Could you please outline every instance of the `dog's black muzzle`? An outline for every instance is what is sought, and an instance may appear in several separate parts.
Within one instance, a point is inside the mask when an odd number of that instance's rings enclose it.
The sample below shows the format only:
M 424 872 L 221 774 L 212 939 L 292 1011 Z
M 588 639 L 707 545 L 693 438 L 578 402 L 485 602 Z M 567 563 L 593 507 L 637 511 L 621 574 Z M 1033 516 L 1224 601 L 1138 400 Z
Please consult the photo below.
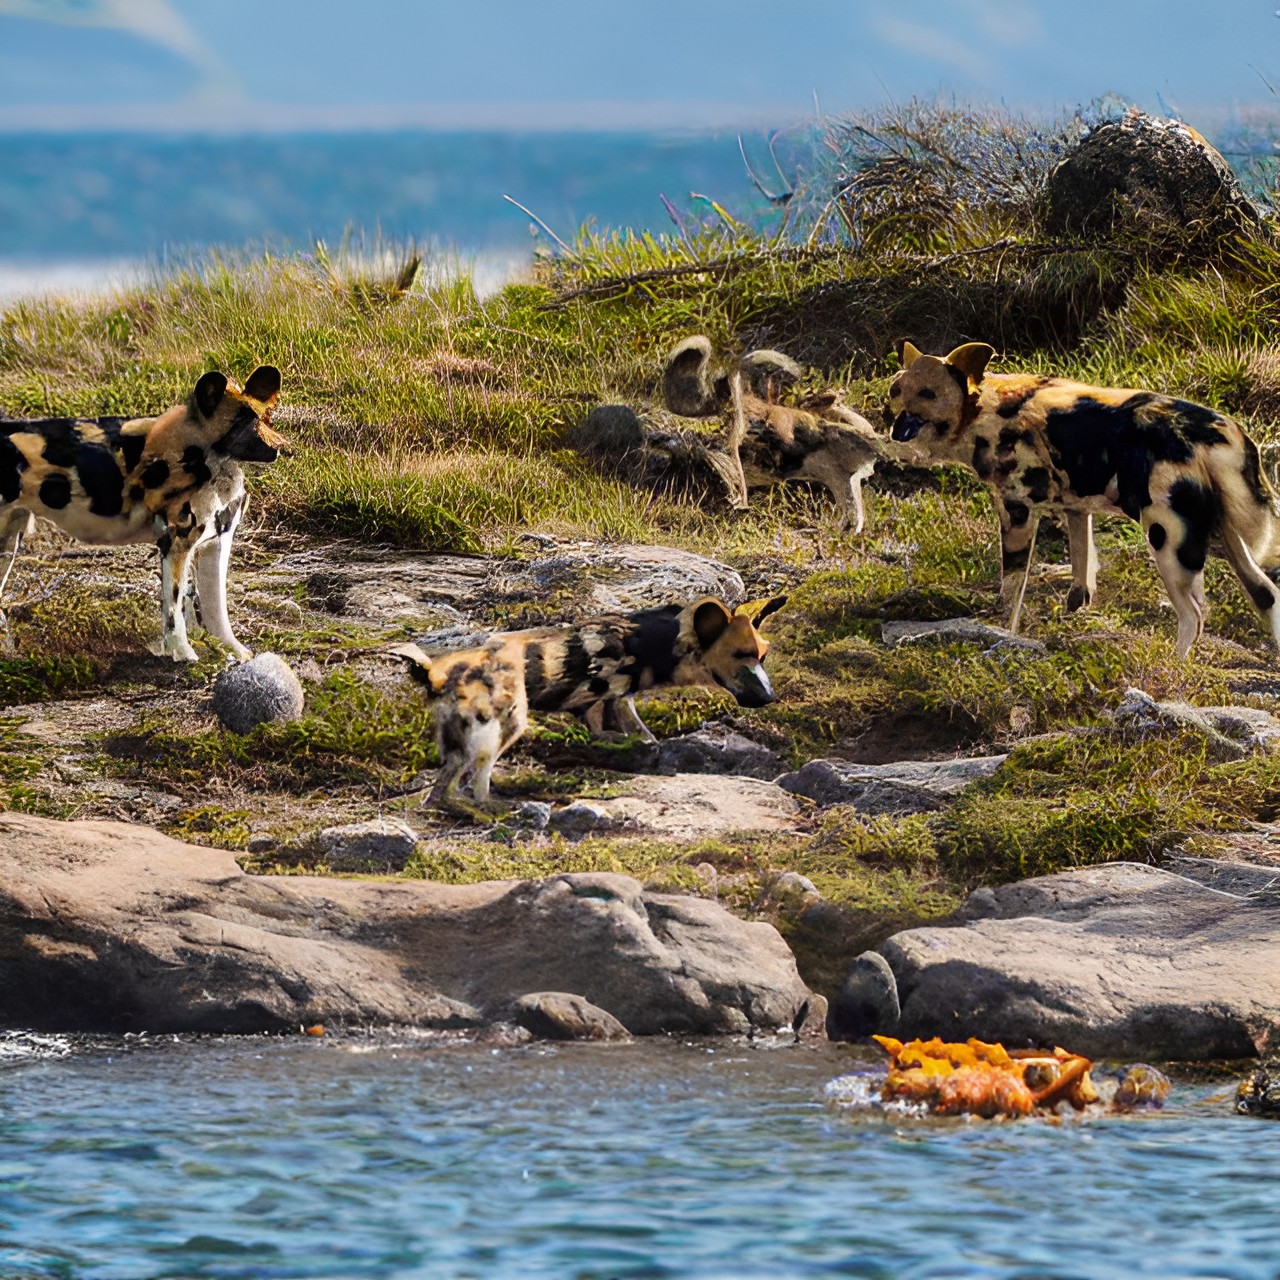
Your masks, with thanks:
M 723 680 L 716 674 L 715 679 L 732 694 L 739 705 L 751 708 L 761 707 L 772 703 L 776 697 L 767 675 L 759 664 L 742 667 L 732 681 Z
M 927 424 L 926 420 L 915 414 L 904 412 L 897 416 L 892 425 L 891 438 L 897 442 L 907 442 L 915 438 Z

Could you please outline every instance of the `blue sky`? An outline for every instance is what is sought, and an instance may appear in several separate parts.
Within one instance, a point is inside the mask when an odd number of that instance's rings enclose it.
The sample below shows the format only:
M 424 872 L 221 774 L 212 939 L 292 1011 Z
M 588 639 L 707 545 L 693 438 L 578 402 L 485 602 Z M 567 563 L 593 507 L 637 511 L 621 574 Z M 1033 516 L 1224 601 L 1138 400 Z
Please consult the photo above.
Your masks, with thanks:
M 783 125 L 812 112 L 849 110 L 911 97 L 950 94 L 1023 108 L 1069 108 L 1110 92 L 1156 110 L 1164 105 L 1205 124 L 1251 104 L 1280 110 L 1280 29 L 1277 1 L 1237 0 L 955 0 L 907 5 L 849 0 L 455 0 L 0 0 L 0 128 L 282 129 L 410 126 L 540 128 Z

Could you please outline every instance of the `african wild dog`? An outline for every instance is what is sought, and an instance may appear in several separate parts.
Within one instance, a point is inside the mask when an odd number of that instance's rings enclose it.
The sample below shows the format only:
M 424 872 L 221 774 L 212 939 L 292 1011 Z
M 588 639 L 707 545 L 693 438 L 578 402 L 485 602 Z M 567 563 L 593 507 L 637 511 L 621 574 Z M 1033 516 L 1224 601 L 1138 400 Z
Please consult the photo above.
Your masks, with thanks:
M 993 491 L 1001 517 L 1006 571 L 1023 564 L 1034 518 L 1044 508 L 1066 511 L 1074 582 L 1067 606 L 1075 608 L 1087 603 L 1095 590 L 1096 560 L 1090 531 L 1093 512 L 1122 513 L 1141 523 L 1178 618 L 1177 652 L 1184 658 L 1204 628 L 1203 572 L 1211 541 L 1217 539 L 1238 577 L 1280 641 L 1280 508 L 1261 469 L 1257 447 L 1234 421 L 1207 407 L 1149 391 L 1095 387 L 1062 379 L 1022 374 L 986 375 L 994 349 L 983 343 L 963 344 L 945 357 L 927 356 L 906 342 L 902 355 L 903 370 L 892 380 L 888 413 L 893 441 L 908 442 L 930 460 L 969 464 Z
M 604 731 L 606 714 L 618 728 L 654 740 L 634 707 L 634 695 L 663 685 L 717 685 L 729 691 L 741 706 L 758 707 L 774 701 L 774 693 L 762 664 L 770 646 L 755 627 L 786 602 L 782 597 L 769 601 L 753 620 L 714 598 L 592 619 L 578 624 L 493 634 L 482 647 L 431 656 L 412 643 L 390 651 L 409 662 L 411 673 L 437 701 L 435 721 L 441 768 L 429 802 L 466 810 L 457 793 L 470 780 L 470 792 L 477 806 L 487 806 L 493 765 L 525 732 L 529 711 L 571 711 L 581 716 L 596 735 Z
M 789 357 L 770 350 L 754 351 L 729 367 L 716 367 L 710 340 L 700 334 L 682 341 L 669 355 L 663 378 L 663 401 L 672 412 L 693 418 L 721 417 L 726 423 L 721 449 L 727 463 L 721 471 L 736 509 L 748 507 L 747 490 L 799 479 L 826 485 L 854 533 L 861 532 L 866 521 L 861 486 L 886 450 L 871 423 L 842 403 L 838 390 L 812 396 L 795 409 L 772 400 L 776 382 L 799 379 L 801 370 Z
M 152 542 L 161 552 L 162 653 L 183 661 L 197 658 L 187 636 L 185 608 L 188 579 L 192 564 L 203 626 L 243 659 L 250 654 L 233 635 L 226 606 L 226 576 L 233 534 L 247 504 L 241 463 L 274 461 L 284 440 L 269 427 L 269 412 L 280 389 L 280 371 L 270 366 L 256 368 L 243 389 L 216 371 L 203 374 L 187 402 L 155 418 L 0 420 L 0 533 L 7 535 L 15 557 L 33 516 L 43 516 L 82 542 L 109 545 Z

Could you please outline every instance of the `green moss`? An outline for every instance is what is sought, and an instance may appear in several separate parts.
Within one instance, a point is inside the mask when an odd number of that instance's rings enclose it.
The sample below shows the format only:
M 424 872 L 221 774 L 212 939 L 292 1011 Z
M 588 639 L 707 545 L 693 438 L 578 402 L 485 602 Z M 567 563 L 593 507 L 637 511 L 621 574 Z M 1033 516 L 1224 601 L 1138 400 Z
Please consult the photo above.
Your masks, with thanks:
M 161 828 L 167 834 L 186 842 L 233 850 L 246 849 L 250 835 L 249 824 L 253 816 L 248 810 L 229 810 L 217 805 L 207 804 L 183 810 Z

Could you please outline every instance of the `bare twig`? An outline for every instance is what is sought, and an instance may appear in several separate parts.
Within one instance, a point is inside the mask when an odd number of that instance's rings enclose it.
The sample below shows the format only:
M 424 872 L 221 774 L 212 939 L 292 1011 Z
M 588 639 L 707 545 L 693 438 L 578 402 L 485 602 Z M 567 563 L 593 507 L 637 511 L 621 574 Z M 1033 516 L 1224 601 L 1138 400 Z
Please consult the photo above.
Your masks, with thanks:
M 502 198 L 509 202 L 519 209 L 529 217 L 549 235 L 568 255 L 576 260 L 578 256 L 572 248 L 564 241 L 540 218 L 525 206 L 505 192 Z

